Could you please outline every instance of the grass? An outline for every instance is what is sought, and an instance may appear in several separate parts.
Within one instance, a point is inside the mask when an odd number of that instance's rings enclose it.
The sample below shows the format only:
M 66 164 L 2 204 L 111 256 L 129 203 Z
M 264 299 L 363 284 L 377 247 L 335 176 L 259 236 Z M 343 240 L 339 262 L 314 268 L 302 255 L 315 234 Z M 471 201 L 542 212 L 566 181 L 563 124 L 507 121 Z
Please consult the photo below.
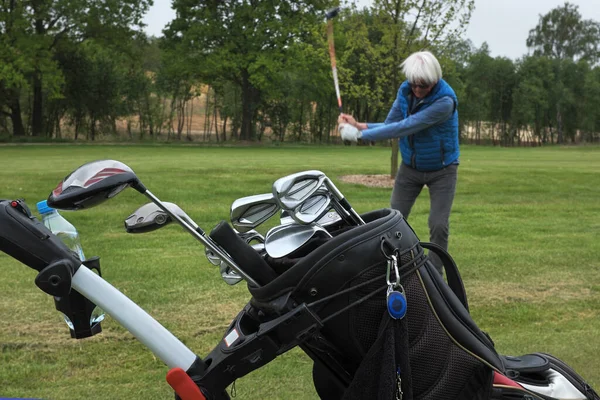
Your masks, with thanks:
M 597 357 L 600 346 L 600 147 L 497 148 L 463 146 L 457 193 L 451 220 L 450 250 L 463 275 L 474 321 L 493 338 L 500 353 L 515 355 L 538 351 L 549 352 L 569 363 L 593 386 L 600 389 L 600 364 Z M 42 145 L 0 147 L 0 198 L 25 198 L 30 206 L 43 199 L 68 172 L 88 161 L 107 158 L 116 159 L 130 165 L 149 189 L 162 200 L 176 202 L 207 231 L 228 216 L 230 203 L 241 196 L 269 192 L 273 181 L 285 174 L 316 168 L 327 173 L 359 213 L 389 206 L 390 189 L 342 183 L 340 176 L 348 174 L 387 174 L 391 150 L 380 147 L 290 147 L 268 148 L 243 147 Z M 50 298 L 32 284 L 36 273 L 0 253 L 0 396 L 54 399 L 172 399 L 172 392 L 163 379 L 168 368 L 109 317 L 103 322 L 103 333 L 84 341 L 71 340 Z M 64 214 L 80 231 L 86 256 L 100 255 L 104 277 L 167 327 L 198 355 L 205 355 L 218 343 L 228 324 L 250 297 L 243 283 L 231 288 L 221 281 L 217 269 L 206 261 L 202 246 L 176 226 L 143 235 L 126 235 L 122 221 L 147 200 L 131 189 L 110 202 L 88 211 Z M 311 361 L 297 348 L 235 383 L 239 399 L 317 399 L 311 380 Z M 428 193 L 424 191 L 414 208 L 409 220 L 421 239 L 427 240 Z M 277 221 L 270 221 L 258 230 L 264 232 Z

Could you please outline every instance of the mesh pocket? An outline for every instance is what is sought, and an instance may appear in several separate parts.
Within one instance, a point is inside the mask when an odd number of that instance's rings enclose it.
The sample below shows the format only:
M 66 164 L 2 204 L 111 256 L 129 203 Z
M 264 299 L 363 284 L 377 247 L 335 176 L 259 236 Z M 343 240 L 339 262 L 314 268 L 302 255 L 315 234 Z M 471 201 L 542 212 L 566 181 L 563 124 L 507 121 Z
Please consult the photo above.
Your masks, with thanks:
M 383 276 L 386 267 L 383 264 L 372 267 L 350 283 L 352 287 L 375 278 L 382 275 L 382 280 L 377 280 L 350 293 L 348 300 L 349 304 L 356 302 L 378 290 L 380 293 L 376 294 L 357 306 L 350 309 L 350 318 L 349 325 L 351 329 L 351 333 L 354 337 L 355 341 L 360 348 L 360 353 L 364 356 L 376 339 L 383 312 L 386 308 L 385 291 L 380 289 L 386 284 Z
M 402 281 L 407 297 L 408 305 L 406 318 L 408 322 L 411 370 L 414 400 L 430 400 L 469 399 L 485 385 L 484 378 L 489 370 L 478 360 L 456 345 L 450 338 L 432 311 L 417 273 L 412 273 Z M 377 294 L 350 310 L 350 334 L 358 345 L 361 353 L 365 354 L 376 340 L 383 313 L 386 309 L 385 292 L 382 288 L 385 284 L 385 264 L 367 270 L 351 284 L 356 285 L 382 275 L 382 279 L 354 291 L 349 297 L 349 304 L 379 290 Z
M 465 398 L 465 392 L 473 393 L 477 388 L 472 388 L 473 378 L 485 375 L 486 369 L 481 362 L 456 345 L 450 338 L 432 311 L 423 288 L 416 272 L 405 279 L 404 286 L 407 293 L 408 303 L 407 316 L 408 320 L 410 351 L 409 349 L 414 399 L 417 400 L 444 400 Z

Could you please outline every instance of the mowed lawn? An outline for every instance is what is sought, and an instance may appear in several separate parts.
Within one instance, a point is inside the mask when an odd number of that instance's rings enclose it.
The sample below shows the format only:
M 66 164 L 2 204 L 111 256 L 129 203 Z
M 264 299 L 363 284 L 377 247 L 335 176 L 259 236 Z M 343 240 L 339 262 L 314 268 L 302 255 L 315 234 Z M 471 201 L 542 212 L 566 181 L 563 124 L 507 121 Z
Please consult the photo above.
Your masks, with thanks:
M 600 385 L 600 147 L 499 148 L 463 146 L 457 193 L 451 220 L 450 251 L 462 272 L 474 321 L 492 337 L 500 354 L 518 355 L 530 352 L 550 352 L 573 366 L 598 391 Z M 24 198 L 33 209 L 67 173 L 88 161 L 113 158 L 131 166 L 148 189 L 162 200 L 178 203 L 206 232 L 228 216 L 231 203 L 239 197 L 270 192 L 272 183 L 281 176 L 308 169 L 320 169 L 329 176 L 359 213 L 389 206 L 390 189 L 343 183 L 342 175 L 389 174 L 391 149 L 380 147 L 246 147 L 53 145 L 0 147 L 0 199 Z M 165 380 L 167 367 L 108 316 L 102 324 L 104 332 L 92 338 L 79 341 L 71 339 L 51 299 L 34 285 L 35 272 L 0 253 L 0 397 L 30 397 L 52 399 L 172 399 L 172 392 Z M 202 245 L 176 225 L 142 235 L 126 234 L 122 220 L 148 200 L 131 189 L 92 210 L 63 213 L 80 231 L 86 256 L 100 256 L 104 277 L 162 323 L 198 355 L 205 355 L 217 344 L 230 321 L 250 299 L 244 283 L 231 287 L 222 282 L 217 268 L 207 263 Z M 312 383 L 310 359 L 297 348 L 235 383 L 238 399 L 317 399 Z M 428 193 L 425 189 L 408 220 L 422 240 L 427 240 Z M 279 222 L 275 217 L 259 228 L 262 233 Z

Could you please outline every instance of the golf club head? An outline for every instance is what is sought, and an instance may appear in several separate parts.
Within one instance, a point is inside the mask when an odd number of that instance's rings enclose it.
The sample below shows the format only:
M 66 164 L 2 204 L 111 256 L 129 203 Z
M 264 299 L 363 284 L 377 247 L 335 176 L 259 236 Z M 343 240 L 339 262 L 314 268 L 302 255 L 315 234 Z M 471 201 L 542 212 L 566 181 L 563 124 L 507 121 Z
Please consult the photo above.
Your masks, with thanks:
M 238 236 L 248 244 L 249 244 L 253 241 L 257 241 L 258 243 L 251 245 L 259 254 L 264 253 L 264 238 L 258 231 L 252 230 L 247 232 L 241 233 L 238 232 Z M 221 258 L 214 254 L 209 248 L 205 247 L 205 255 L 210 263 L 216 266 L 223 264 Z
M 229 285 L 234 285 L 238 283 L 243 280 L 243 278 L 223 262 L 213 265 L 220 265 L 220 271 L 222 279 Z M 258 243 L 251 246 L 261 255 L 265 253 L 265 247 L 263 243 Z
M 280 225 L 287 225 L 293 223 L 295 223 L 294 219 L 291 216 L 290 211 L 286 210 L 281 210 L 280 217 Z
M 244 279 L 243 278 L 224 263 L 220 263 L 220 271 L 222 279 L 229 285 L 232 286 L 242 281 Z
M 339 12 L 340 8 L 341 7 L 335 7 L 326 11 L 326 19 L 328 20 L 333 18 L 337 16 Z
M 291 214 L 291 217 L 300 224 L 308 225 L 313 223 L 325 215 L 331 207 L 331 198 L 329 192 L 327 191 L 318 190 L 297 207 Z
M 247 232 L 242 232 L 238 233 L 238 236 L 247 243 L 249 244 L 253 241 L 257 241 L 259 243 L 264 243 L 264 236 L 258 232 L 254 230 L 251 230 Z
M 335 210 L 331 209 L 329 211 L 314 223 L 322 227 L 326 227 L 334 224 L 343 219 Z M 282 210 L 280 217 L 280 225 L 285 225 L 295 223 L 297 222 L 291 217 L 290 212 L 286 210 Z
M 276 259 L 284 257 L 290 254 L 304 245 L 312 238 L 318 235 L 322 235 L 326 237 L 332 237 L 323 227 L 315 225 L 308 225 L 290 224 L 277 226 L 271 229 L 266 235 L 264 244 L 266 253 L 272 258 Z
M 151 202 L 144 205 L 139 208 L 126 218 L 124 223 L 127 233 L 143 233 L 153 231 L 167 225 L 173 221 L 170 216 L 154 203 Z M 162 202 L 172 213 L 176 214 L 196 229 L 198 226 L 178 205 L 168 202 Z
M 274 182 L 272 189 L 273 196 L 278 205 L 283 209 L 292 211 L 312 195 L 320 188 L 327 178 L 323 172 L 316 170 L 310 170 L 289 175 L 281 178 Z
M 269 193 L 244 197 L 236 200 L 232 203 L 230 213 L 230 219 L 233 226 L 240 232 L 247 232 L 255 228 L 277 213 L 279 207 L 274 198 L 273 194 Z
M 123 163 L 113 160 L 101 160 L 84 164 L 72 172 L 61 181 L 48 197 L 48 205 L 53 208 L 64 210 L 76 210 L 90 208 L 99 204 L 115 196 L 130 185 L 143 194 L 146 190 L 130 167 Z

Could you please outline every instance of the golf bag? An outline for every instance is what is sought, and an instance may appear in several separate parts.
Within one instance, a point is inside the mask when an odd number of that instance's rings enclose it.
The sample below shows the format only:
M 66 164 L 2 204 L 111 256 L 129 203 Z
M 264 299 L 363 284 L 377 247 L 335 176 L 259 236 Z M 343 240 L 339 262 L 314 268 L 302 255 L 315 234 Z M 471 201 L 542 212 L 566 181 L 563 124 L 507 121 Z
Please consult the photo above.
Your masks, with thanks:
M 563 399 L 600 400 L 599 396 L 567 365 L 553 356 L 538 353 L 517 357 L 502 356 L 497 352 L 491 339 L 471 318 L 464 288 L 457 268 L 451 257 L 438 246 L 421 242 L 398 210 L 384 209 L 361 215 L 367 224 L 350 228 L 329 227 L 332 238 L 303 254 L 301 249 L 284 261 L 290 267 L 282 273 L 280 266 L 275 270 L 234 234 L 228 224 L 221 223 L 210 234 L 247 271 L 260 271 L 262 287 L 248 286 L 252 299 L 232 322 L 221 342 L 203 361 L 209 367 L 192 378 L 211 398 L 226 398 L 223 389 L 240 377 L 266 364 L 295 345 L 301 348 L 314 360 L 313 377 L 316 390 L 322 399 L 412 399 L 416 400 Z M 398 319 L 390 318 L 387 301 L 392 282 L 399 283 L 393 290 L 403 292 L 407 301 L 406 315 Z M 444 263 L 448 284 L 440 275 L 425 253 L 426 249 L 435 252 Z

